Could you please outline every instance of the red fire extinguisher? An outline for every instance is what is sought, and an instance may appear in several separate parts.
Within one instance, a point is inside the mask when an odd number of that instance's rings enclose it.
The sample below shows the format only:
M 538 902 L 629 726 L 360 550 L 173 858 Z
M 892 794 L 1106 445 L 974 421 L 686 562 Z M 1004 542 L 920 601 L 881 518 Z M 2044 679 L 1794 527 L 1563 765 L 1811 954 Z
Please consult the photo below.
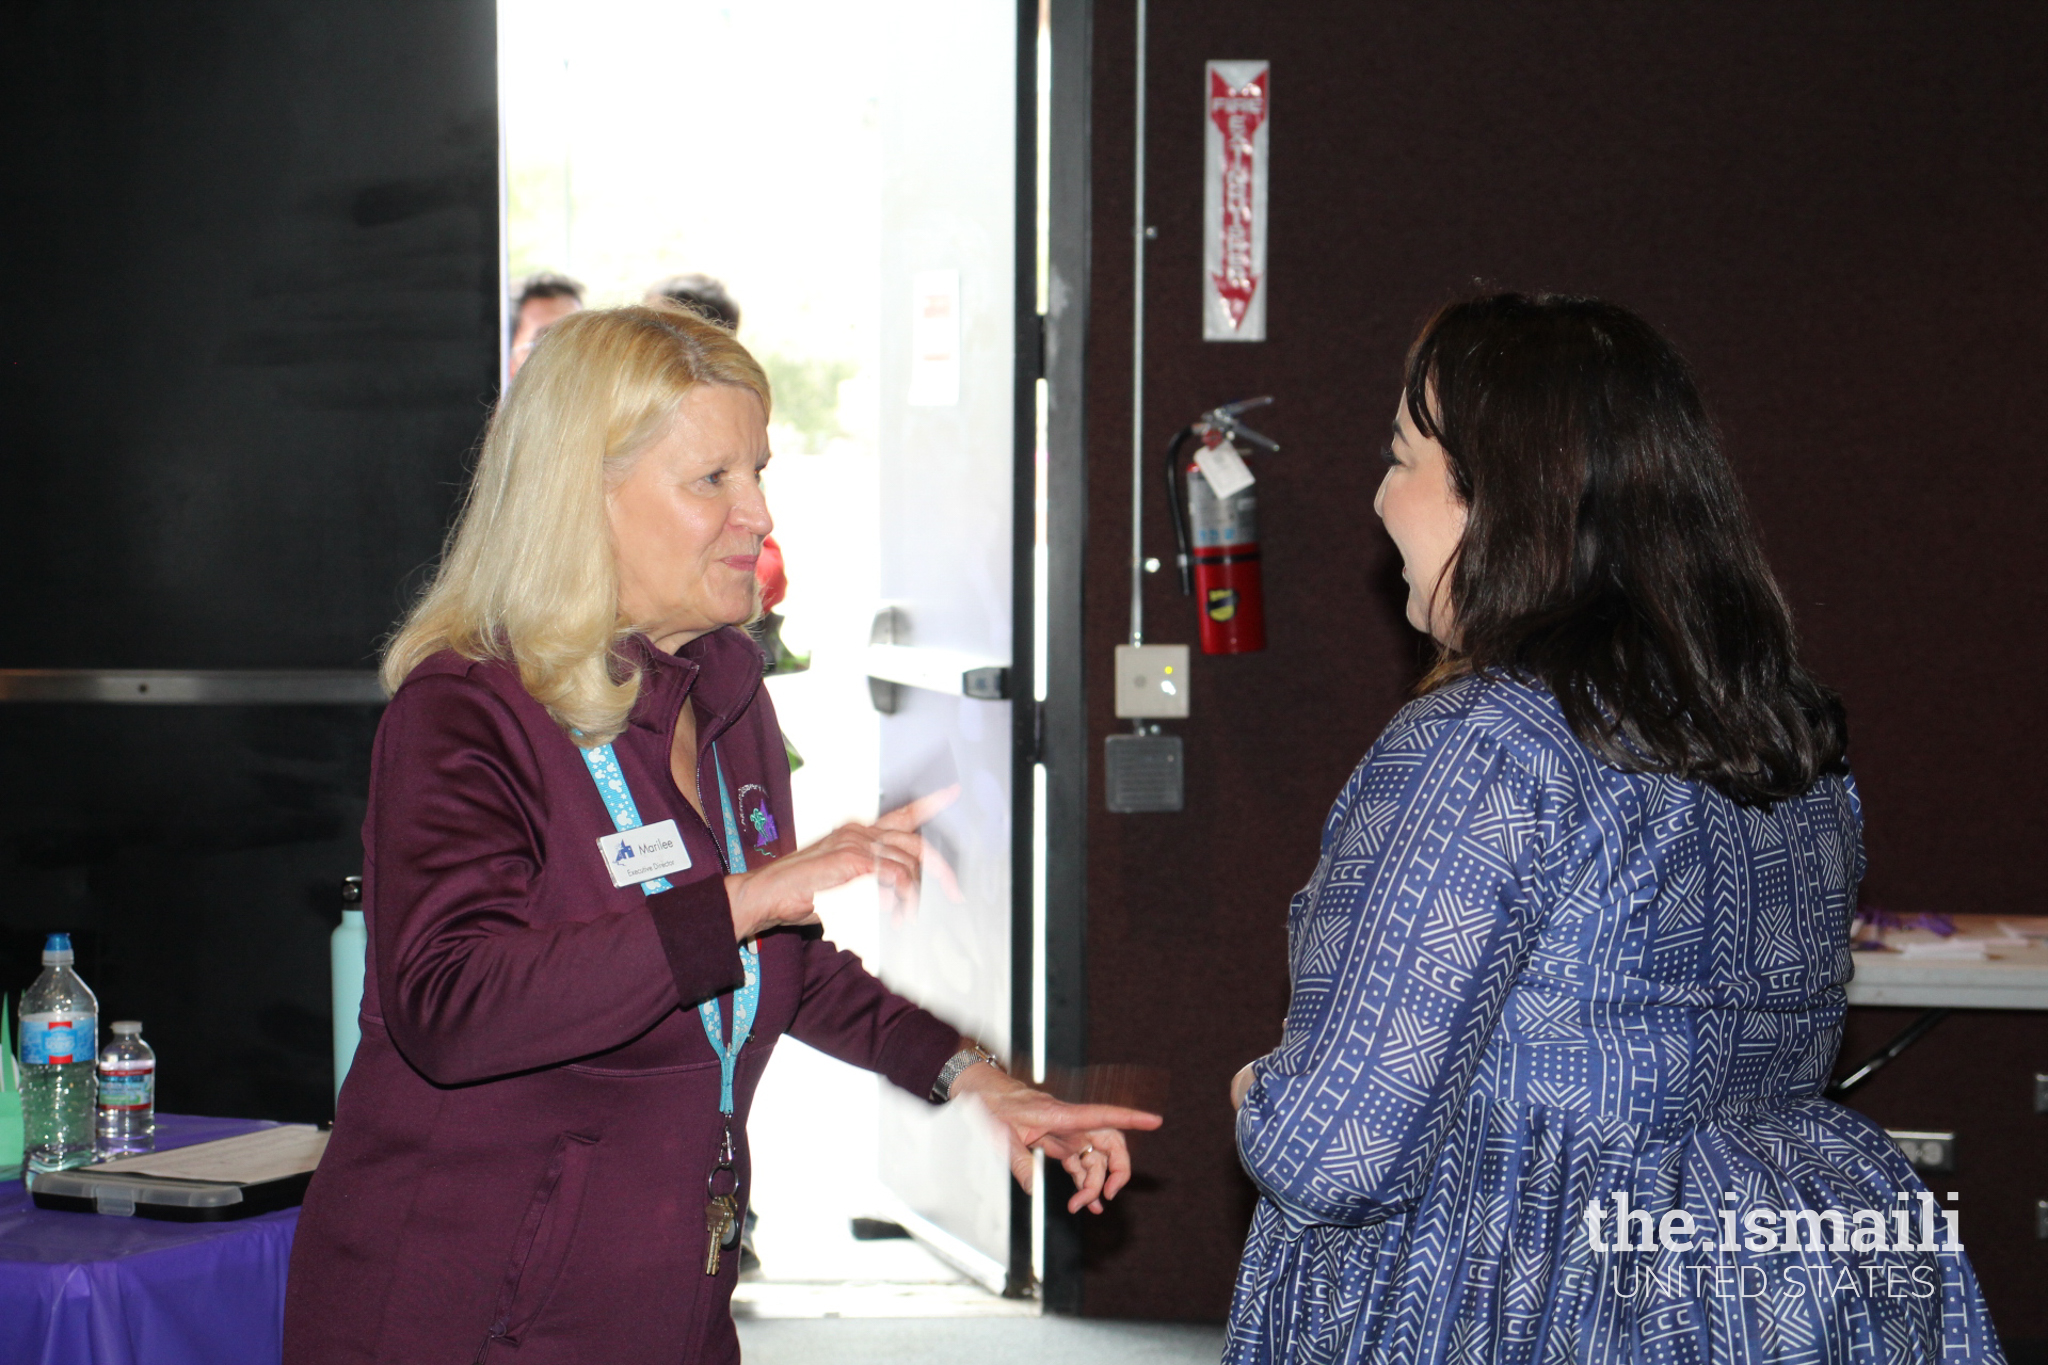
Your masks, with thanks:
M 1227 404 L 1208 412 L 1176 435 L 1168 447 L 1166 473 L 1178 549 L 1178 564 L 1183 594 L 1196 596 L 1201 648 L 1205 654 L 1242 654 L 1265 648 L 1260 551 L 1256 519 L 1256 484 L 1249 484 L 1219 498 L 1197 459 L 1183 463 L 1183 452 L 1192 441 L 1209 451 L 1218 451 L 1226 442 L 1241 455 L 1246 447 L 1277 454 L 1278 444 L 1239 421 L 1240 414 L 1274 401 L 1268 396 Z

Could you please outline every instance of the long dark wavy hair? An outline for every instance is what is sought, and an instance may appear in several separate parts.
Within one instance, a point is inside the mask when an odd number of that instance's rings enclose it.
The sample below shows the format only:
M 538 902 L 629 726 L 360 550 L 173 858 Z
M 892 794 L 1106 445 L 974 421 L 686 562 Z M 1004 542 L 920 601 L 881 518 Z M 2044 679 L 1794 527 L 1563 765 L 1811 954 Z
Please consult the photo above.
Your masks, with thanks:
M 1823 773 L 1841 770 L 1847 731 L 1840 700 L 1800 665 L 1791 613 L 1762 553 L 1747 507 L 1686 362 L 1647 322 L 1620 306 L 1587 298 L 1499 294 L 1453 303 L 1435 314 L 1410 350 L 1405 377 L 1405 407 L 1416 431 L 1441 443 L 1468 519 L 1447 586 L 1456 634 L 1424 682 L 1425 690 L 1471 672 L 1499 671 L 1543 685 L 1555 695 L 1576 735 L 1617 768 L 1699 779 L 1745 805 L 1764 806 L 1805 793 Z

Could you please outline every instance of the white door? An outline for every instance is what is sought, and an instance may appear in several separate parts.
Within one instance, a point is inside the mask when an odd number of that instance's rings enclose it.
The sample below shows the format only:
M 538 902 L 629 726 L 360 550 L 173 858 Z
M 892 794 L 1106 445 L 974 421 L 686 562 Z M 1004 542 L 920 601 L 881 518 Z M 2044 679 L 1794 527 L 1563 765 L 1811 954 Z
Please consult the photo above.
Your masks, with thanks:
M 925 830 L 957 875 L 957 893 L 929 875 L 920 909 L 884 923 L 881 971 L 886 980 L 1007 1057 L 1013 1038 L 1012 873 L 1015 818 L 1013 708 L 995 670 L 1008 669 L 1029 705 L 1029 662 L 1013 660 L 1014 505 L 1018 452 L 1018 30 L 1017 0 L 914 0 L 889 6 L 894 39 L 878 102 L 884 146 L 881 293 L 881 593 L 891 614 L 878 636 L 893 643 L 872 669 L 915 683 L 878 689 L 895 708 L 881 719 L 883 808 L 957 782 L 961 797 Z M 963 1106 L 934 1113 L 908 1097 L 889 1092 L 881 1115 L 880 1172 L 912 1231 L 946 1258 L 997 1290 L 1013 1268 L 1010 1181 L 1006 1157 L 977 1113 Z

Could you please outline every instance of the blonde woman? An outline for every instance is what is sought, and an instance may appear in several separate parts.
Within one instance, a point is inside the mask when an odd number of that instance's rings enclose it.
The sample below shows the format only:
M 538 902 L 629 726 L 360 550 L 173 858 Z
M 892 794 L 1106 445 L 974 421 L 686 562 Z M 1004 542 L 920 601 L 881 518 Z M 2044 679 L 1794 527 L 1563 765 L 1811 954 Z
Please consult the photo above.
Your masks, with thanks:
M 635 307 L 573 314 L 549 329 L 492 422 L 468 501 L 438 575 L 389 646 L 383 673 L 393 696 L 378 732 L 365 837 L 365 903 L 371 938 L 359 1051 L 340 1097 L 332 1144 L 303 1210 L 293 1254 L 284 1336 L 287 1362 L 731 1362 L 739 1358 L 728 1306 L 737 1273 L 736 1231 L 751 1191 L 744 1119 L 776 1038 L 786 1032 L 938 1104 L 972 1094 L 1009 1130 L 1020 1180 L 1039 1145 L 1076 1179 L 1070 1207 L 1100 1209 L 1129 1176 L 1122 1129 L 1158 1126 L 1152 1114 L 1063 1104 L 1008 1077 L 956 1029 L 892 993 L 816 931 L 813 896 L 864 874 L 908 890 L 922 861 L 916 807 L 795 847 L 786 761 L 758 650 L 739 627 L 757 612 L 755 560 L 772 523 L 762 490 L 771 394 L 760 367 L 728 333 L 681 309 Z

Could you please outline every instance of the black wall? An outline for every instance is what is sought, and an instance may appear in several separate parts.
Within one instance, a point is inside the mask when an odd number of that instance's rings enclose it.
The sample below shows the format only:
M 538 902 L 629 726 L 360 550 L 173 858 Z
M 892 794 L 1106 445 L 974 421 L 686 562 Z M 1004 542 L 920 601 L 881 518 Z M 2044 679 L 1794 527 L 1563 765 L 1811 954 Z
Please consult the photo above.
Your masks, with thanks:
M 494 6 L 487 0 L 363 0 L 315 5 L 273 0 L 109 6 L 27 0 L 0 11 L 10 76 L 0 87 L 0 262 L 0 623 L 0 667 L 365 668 L 439 542 L 471 447 L 495 390 L 500 301 Z M 331 1113 L 326 941 L 340 876 L 354 871 L 375 707 L 163 707 L 0 704 L 0 992 L 27 985 L 44 930 L 73 929 L 105 1018 L 140 1017 L 161 1058 L 160 1105 L 174 1111 L 307 1119 Z
M 1894 910 L 2040 912 L 2048 845 L 2031 831 L 2042 808 L 2048 744 L 2035 721 L 2043 676 L 2048 328 L 2048 10 L 2038 5 L 1478 3 L 1153 0 L 1147 423 L 1153 446 L 1215 402 L 1272 392 L 1279 403 L 1259 420 L 1286 448 L 1259 467 L 1270 648 L 1260 656 L 1196 660 L 1184 814 L 1114 817 L 1089 793 L 1089 1058 L 1172 1068 L 1167 1128 L 1138 1144 L 1144 1183 L 1089 1228 L 1086 1312 L 1114 1316 L 1219 1317 L 1252 1201 L 1235 1161 L 1224 1086 L 1240 1064 L 1274 1045 L 1286 1003 L 1284 906 L 1313 868 L 1319 826 L 1338 787 L 1413 684 L 1420 652 L 1400 616 L 1396 560 L 1369 507 L 1404 350 L 1434 305 L 1479 283 L 1607 295 L 1644 311 L 1697 365 L 1821 675 L 1844 692 L 1868 815 L 1869 899 Z M 2032 1237 L 2033 1201 L 2048 1194 L 2048 1120 L 2026 1108 L 2031 1071 L 2048 1070 L 2048 1015 L 2002 1015 L 1936 1031 L 1915 1064 L 1871 1088 L 1873 1114 L 1962 1130 L 1965 1225 L 1999 1327 L 2014 1340 L 2048 1339 L 2048 1245 Z M 1093 743 L 1113 729 L 1107 664 L 1127 625 L 1132 9 L 1129 0 L 1095 5 L 1087 654 Z M 1270 342 L 1200 341 L 1202 62 L 1226 57 L 1273 60 Z M 1192 610 L 1162 573 L 1148 593 L 1148 641 L 1194 640 Z M 1147 493 L 1151 552 L 1171 544 L 1163 508 Z M 1889 1019 L 1857 1027 L 1855 1047 L 1873 1047 Z

